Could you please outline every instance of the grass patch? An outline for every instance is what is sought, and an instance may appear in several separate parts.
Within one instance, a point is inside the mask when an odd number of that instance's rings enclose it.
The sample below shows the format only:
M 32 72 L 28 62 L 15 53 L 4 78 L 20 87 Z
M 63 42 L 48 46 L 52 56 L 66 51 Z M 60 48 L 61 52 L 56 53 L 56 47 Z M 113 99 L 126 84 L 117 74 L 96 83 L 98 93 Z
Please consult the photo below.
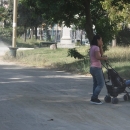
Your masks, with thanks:
M 29 47 L 27 48 L 39 47 L 39 43 L 42 41 L 38 40 L 37 40 L 33 38 L 34 39 L 26 39 L 26 43 L 24 40 L 24 38 L 17 38 L 17 47 Z
M 20 48 L 21 47 L 33 48 L 34 47 L 39 47 L 39 42 L 40 44 L 41 40 L 30 39 L 26 39 L 26 43 L 24 40 L 24 38 L 17 38 L 16 45 L 16 46 Z M 0 36 L 0 39 L 6 44 L 10 46 L 12 46 L 12 37 L 4 37 Z
M 129 65 L 130 59 L 130 47 L 115 47 L 111 48 L 111 46 L 108 51 L 105 52 L 106 56 L 107 55 L 111 65 L 119 74 L 121 77 L 128 79 L 130 79 L 130 63 Z
M 59 48 L 55 50 L 52 50 L 48 47 L 44 47 L 46 48 L 40 48 L 32 50 L 21 51 L 17 51 L 17 56 L 15 59 L 11 59 L 8 55 L 5 55 L 4 58 L 6 60 L 11 60 L 18 62 L 23 63 L 27 65 L 39 67 L 43 67 L 54 68 L 61 70 L 83 74 L 89 74 L 89 68 L 90 64 L 89 62 L 89 58 L 87 58 L 84 60 L 80 59 L 76 59 L 72 57 L 68 56 L 68 49 L 65 49 Z M 130 58 L 130 49 L 128 46 L 127 48 L 123 47 L 115 47 L 113 48 L 109 48 L 109 50 L 105 52 L 105 55 L 107 55 L 109 59 L 111 66 L 119 73 L 121 77 L 128 79 L 130 78 L 130 64 L 129 66 Z M 87 57 L 89 48 L 90 47 L 83 46 L 76 48 L 78 52 L 79 52 Z
M 15 58 L 10 58 L 10 57 L 7 52 L 7 54 L 4 57 L 5 60 L 9 60 L 26 64 L 27 65 L 39 67 L 44 67 L 60 69 L 71 72 L 82 73 L 82 74 L 89 73 L 89 59 L 83 60 L 76 59 L 67 56 L 68 54 L 68 49 L 65 49 L 59 48 L 55 50 L 52 50 L 48 47 L 44 47 L 46 48 L 39 48 L 32 50 L 21 51 L 17 51 L 17 57 Z M 84 55 L 86 55 L 88 48 L 80 47 L 77 50 Z

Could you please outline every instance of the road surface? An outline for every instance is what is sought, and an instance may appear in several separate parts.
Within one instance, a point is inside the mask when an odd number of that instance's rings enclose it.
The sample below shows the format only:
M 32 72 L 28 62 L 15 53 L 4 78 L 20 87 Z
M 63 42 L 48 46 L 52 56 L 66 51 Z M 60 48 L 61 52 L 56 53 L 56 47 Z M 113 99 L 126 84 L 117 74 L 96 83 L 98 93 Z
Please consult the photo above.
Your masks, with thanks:
M 110 103 L 109 104 L 105 103 L 102 105 L 92 105 L 89 101 L 91 96 L 92 88 L 92 78 L 84 75 L 77 75 L 61 71 L 53 70 L 42 68 L 27 67 L 14 64 L 16 63 L 3 62 L 1 59 L 0 64 L 0 130 L 126 130 L 130 129 L 130 101 L 126 102 L 122 100 L 123 95 L 122 94 L 118 97 L 120 103 L 115 105 Z M 99 97 L 102 101 L 106 93 L 106 88 L 104 87 Z

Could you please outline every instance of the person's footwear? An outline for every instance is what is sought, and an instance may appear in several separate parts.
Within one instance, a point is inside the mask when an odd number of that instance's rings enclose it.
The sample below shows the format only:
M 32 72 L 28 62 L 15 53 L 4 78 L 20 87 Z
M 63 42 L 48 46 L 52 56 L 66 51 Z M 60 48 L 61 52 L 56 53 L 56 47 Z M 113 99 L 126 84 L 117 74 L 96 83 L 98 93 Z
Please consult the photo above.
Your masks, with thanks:
M 93 104 L 95 104 L 100 105 L 104 103 L 102 102 L 98 99 L 91 99 L 91 101 L 89 101 Z

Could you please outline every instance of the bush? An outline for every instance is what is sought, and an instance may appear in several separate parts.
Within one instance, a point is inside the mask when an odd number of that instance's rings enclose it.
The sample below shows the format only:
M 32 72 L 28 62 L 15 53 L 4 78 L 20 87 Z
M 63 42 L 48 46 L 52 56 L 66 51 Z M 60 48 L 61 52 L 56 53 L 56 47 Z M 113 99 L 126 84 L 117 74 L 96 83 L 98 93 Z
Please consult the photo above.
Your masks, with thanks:
M 128 28 L 126 28 L 122 30 L 118 33 L 117 38 L 117 44 L 121 46 L 126 46 L 130 45 L 130 29 Z
M 75 49 L 68 49 L 68 56 L 74 57 L 76 60 L 76 58 L 79 59 L 84 59 L 85 57 L 85 56 L 81 54 L 74 48 Z

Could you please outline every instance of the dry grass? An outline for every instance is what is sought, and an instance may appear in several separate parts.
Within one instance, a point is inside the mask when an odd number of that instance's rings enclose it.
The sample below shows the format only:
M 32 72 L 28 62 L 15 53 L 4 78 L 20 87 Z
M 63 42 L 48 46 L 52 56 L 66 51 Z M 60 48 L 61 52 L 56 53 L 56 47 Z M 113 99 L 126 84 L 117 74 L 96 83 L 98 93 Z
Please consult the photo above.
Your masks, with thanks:
M 23 51 L 18 51 L 17 54 L 17 58 L 15 59 L 9 59 L 11 58 L 7 55 L 3 58 L 6 60 L 11 60 L 22 63 L 32 66 L 42 67 L 46 67 L 60 69 L 65 70 L 70 72 L 74 72 L 84 74 L 88 74 L 89 72 L 89 59 L 83 60 L 75 59 L 72 57 L 68 57 L 68 49 L 64 49 L 50 50 L 50 48 L 38 48 L 38 49 Z M 110 63 L 115 70 L 122 76 L 127 79 L 129 79 L 130 77 L 130 64 L 129 66 L 130 58 L 130 49 L 128 46 L 127 48 L 121 47 L 116 47 L 112 48 L 109 48 L 109 50 L 105 52 L 105 55 L 107 55 L 109 59 Z M 89 47 L 83 46 L 81 47 L 76 48 L 81 54 L 86 55 L 88 54 L 88 51 Z

